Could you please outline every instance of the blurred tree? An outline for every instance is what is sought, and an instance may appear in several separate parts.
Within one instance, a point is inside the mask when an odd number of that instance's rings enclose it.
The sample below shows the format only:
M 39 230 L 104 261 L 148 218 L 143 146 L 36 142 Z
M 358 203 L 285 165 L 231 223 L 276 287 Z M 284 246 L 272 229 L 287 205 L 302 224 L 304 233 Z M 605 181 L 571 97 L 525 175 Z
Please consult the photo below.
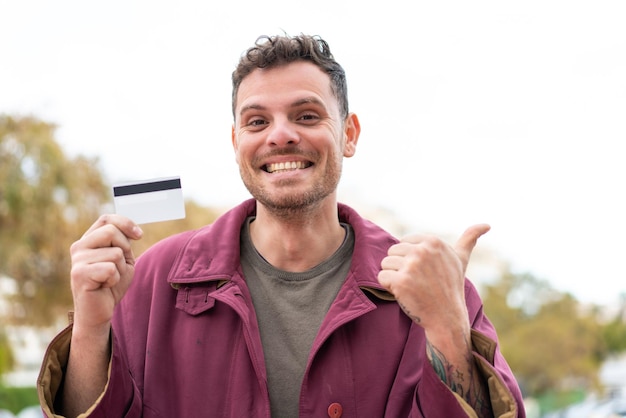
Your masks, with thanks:
M 0 376 L 13 368 L 15 362 L 14 355 L 12 351 L 6 334 L 4 329 L 0 329 Z M 0 385 L 2 382 L 0 379 Z
M 622 295 L 619 308 L 611 320 L 604 324 L 603 333 L 609 352 L 613 354 L 618 354 L 626 351 L 626 295 Z
M 607 356 L 607 349 L 602 334 L 602 329 L 595 309 L 584 309 L 578 301 L 570 295 L 558 292 L 550 287 L 547 282 L 538 279 L 528 274 L 516 275 L 510 272 L 505 272 L 498 281 L 485 287 L 483 292 L 485 307 L 485 311 L 498 330 L 502 350 L 527 396 L 540 396 L 550 392 L 578 388 L 591 388 L 597 385 L 597 372 L 602 360 Z
M 0 272 L 16 280 L 18 287 L 17 295 L 9 301 L 8 318 L 3 319 L 16 324 L 46 325 L 64 315 L 72 305 L 69 278 L 70 263 L 69 246 L 82 235 L 103 211 L 105 205 L 110 204 L 111 194 L 98 167 L 98 160 L 80 156 L 73 159 L 67 157 L 54 138 L 55 125 L 30 117 L 12 117 L 0 114 Z M 138 255 L 155 242 L 165 237 L 184 230 L 197 228 L 213 221 L 217 216 L 217 211 L 204 208 L 189 200 L 186 204 L 186 218 L 175 221 L 143 225 L 144 238 L 134 244 L 134 251 Z
M 79 237 L 94 220 L 110 197 L 99 170 L 97 159 L 88 159 L 81 156 L 71 159 L 64 154 L 54 138 L 55 125 L 30 117 L 15 117 L 0 115 L 0 272 L 16 280 L 18 287 L 17 295 L 10 302 L 11 307 L 7 321 L 43 325 L 55 320 L 60 312 L 65 311 L 71 302 L 68 278 L 70 244 Z

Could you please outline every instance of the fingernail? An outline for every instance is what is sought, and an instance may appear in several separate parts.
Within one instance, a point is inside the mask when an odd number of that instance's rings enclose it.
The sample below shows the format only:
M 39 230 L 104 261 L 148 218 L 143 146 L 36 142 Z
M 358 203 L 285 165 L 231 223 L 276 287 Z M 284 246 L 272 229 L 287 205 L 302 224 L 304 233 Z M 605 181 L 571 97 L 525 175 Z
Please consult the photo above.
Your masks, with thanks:
M 133 232 L 135 236 L 140 237 L 144 234 L 143 233 L 142 229 L 138 226 L 134 226 L 133 228 Z

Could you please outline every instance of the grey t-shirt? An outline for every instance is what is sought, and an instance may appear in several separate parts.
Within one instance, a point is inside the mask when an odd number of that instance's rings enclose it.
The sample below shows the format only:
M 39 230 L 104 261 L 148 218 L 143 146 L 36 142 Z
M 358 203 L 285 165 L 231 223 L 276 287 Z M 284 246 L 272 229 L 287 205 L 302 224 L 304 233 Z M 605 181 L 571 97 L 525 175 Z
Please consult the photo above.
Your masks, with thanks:
M 273 418 L 292 418 L 298 416 L 300 391 L 303 377 L 311 347 L 324 318 L 346 277 L 349 269 L 354 245 L 354 235 L 351 227 L 347 224 L 341 224 L 347 232 L 344 241 L 337 251 L 329 258 L 308 271 L 293 273 L 274 268 L 256 251 L 250 238 L 249 225 L 255 218 L 250 217 L 241 230 L 241 263 L 245 278 L 251 293 L 258 321 L 268 375 L 268 385 Z

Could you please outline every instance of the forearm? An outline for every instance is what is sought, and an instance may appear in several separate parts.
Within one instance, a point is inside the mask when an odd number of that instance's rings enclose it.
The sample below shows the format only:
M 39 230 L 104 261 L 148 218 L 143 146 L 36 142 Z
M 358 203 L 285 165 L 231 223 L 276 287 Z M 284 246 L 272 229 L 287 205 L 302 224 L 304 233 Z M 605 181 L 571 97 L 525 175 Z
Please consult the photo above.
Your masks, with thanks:
M 427 341 L 427 355 L 436 373 L 447 386 L 461 397 L 472 407 L 480 418 L 493 417 L 488 389 L 475 362 L 471 347 L 471 341 L 469 333 L 463 332 L 461 336 L 453 336 L 451 340 L 444 342 L 440 339 Z
M 103 392 L 107 382 L 108 367 L 111 355 L 110 340 L 110 326 L 94 332 L 83 332 L 75 327 L 72 337 L 68 362 L 60 401 L 57 406 L 63 415 L 69 417 L 75 417 L 89 409 Z

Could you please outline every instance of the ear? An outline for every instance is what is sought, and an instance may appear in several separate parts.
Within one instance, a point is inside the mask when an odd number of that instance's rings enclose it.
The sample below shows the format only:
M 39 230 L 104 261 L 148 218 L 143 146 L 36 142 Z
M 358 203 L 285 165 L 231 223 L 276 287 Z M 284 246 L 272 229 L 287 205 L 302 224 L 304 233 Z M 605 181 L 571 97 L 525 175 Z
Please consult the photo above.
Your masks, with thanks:
M 238 163 L 239 163 L 238 152 L 238 144 L 235 132 L 235 126 L 233 123 L 231 130 L 231 139 L 233 148 L 235 153 L 236 161 Z
M 343 149 L 343 153 L 344 157 L 351 157 L 355 154 L 356 150 L 356 146 L 358 141 L 361 129 L 359 120 L 356 114 L 350 113 L 347 117 L 344 123 L 344 137 L 345 141 Z
M 353 156 L 356 151 L 356 145 L 359 140 L 359 136 L 361 133 L 361 124 L 359 123 L 359 119 L 355 113 L 350 113 L 346 118 L 343 130 L 345 141 L 343 145 L 343 156 L 348 158 Z

